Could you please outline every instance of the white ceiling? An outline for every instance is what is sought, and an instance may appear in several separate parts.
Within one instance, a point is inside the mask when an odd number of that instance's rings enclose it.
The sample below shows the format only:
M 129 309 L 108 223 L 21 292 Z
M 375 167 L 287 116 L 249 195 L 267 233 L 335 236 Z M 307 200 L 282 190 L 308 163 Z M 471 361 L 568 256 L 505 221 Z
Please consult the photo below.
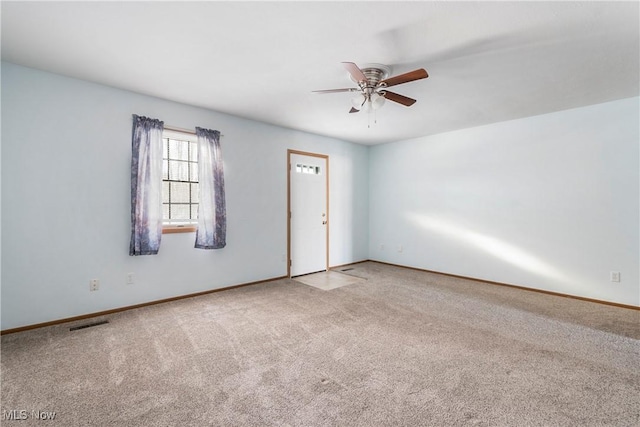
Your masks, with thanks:
M 295 129 L 365 144 L 388 142 L 545 113 L 639 95 L 639 2 L 310 2 L 2 2 L 2 60 Z M 393 91 L 419 100 L 412 108 L 389 102 L 374 115 L 349 114 L 351 93 L 314 94 L 310 91 L 354 86 L 340 62 L 390 64 L 394 76 L 420 67 L 428 70 L 430 78 L 393 87 Z

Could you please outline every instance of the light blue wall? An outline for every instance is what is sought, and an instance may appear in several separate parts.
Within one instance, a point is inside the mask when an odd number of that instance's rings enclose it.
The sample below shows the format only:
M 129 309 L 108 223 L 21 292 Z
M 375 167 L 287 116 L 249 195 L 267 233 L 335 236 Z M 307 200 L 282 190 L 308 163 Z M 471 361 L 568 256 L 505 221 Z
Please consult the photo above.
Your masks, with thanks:
M 282 257 L 286 252 L 286 154 L 288 148 L 329 155 L 331 175 L 330 265 L 340 265 L 368 258 L 368 147 L 264 124 L 190 106 L 60 76 L 7 63 L 2 64 L 2 295 L 1 329 L 7 329 L 285 275 L 287 270 Z M 159 256 L 129 257 L 131 126 L 133 113 L 160 119 L 168 125 L 192 129 L 196 126 L 220 130 L 224 135 L 222 143 L 225 170 L 228 222 L 227 248 L 215 251 L 195 250 L 193 233 L 164 235 Z M 91 278 L 101 279 L 101 289 L 97 292 L 88 292 Z M 135 285 L 126 285 L 127 272 L 135 273 Z
M 375 260 L 625 304 L 640 305 L 639 194 L 639 167 L 639 97 L 373 147 L 370 151 L 370 243 L 369 258 Z M 621 283 L 610 283 L 610 271 L 621 271 Z
M 639 98 L 635 98 L 411 140 L 369 147 L 272 126 L 198 108 L 47 73 L 2 62 L 1 326 L 2 330 L 284 275 L 287 267 L 281 258 L 286 251 L 286 152 L 288 148 L 330 155 L 331 266 L 371 259 L 633 305 L 640 305 L 639 251 Z M 204 127 L 222 130 L 227 192 L 228 246 L 220 251 L 193 250 L 193 234 L 164 235 L 159 256 L 129 257 L 130 180 L 131 120 L 132 113 L 163 119 L 166 124 L 185 128 Z M 101 291 L 88 292 L 91 278 L 101 279 Z M 608 281 L 611 270 L 622 272 L 620 284 Z M 127 272 L 135 272 L 136 284 L 125 285 Z

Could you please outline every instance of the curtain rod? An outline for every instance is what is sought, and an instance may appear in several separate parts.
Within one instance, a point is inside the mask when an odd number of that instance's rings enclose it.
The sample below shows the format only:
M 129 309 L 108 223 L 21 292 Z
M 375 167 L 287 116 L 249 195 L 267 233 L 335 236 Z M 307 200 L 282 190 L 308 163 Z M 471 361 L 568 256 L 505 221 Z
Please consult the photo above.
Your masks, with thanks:
M 192 130 L 186 129 L 181 128 L 172 126 L 164 125 L 163 128 L 167 130 L 196 135 L 196 132 Z M 220 136 L 221 137 L 225 136 L 221 133 Z

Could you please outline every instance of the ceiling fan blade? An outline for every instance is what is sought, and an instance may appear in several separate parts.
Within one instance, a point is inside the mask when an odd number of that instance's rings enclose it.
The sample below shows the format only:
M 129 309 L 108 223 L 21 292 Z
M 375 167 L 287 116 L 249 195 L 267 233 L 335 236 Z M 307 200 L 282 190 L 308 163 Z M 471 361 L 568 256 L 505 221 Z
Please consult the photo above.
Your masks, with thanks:
M 320 90 L 315 90 L 311 92 L 318 93 L 331 93 L 348 92 L 359 91 L 359 89 L 355 88 L 344 88 L 340 89 Z
M 416 100 L 396 93 L 388 91 L 385 91 L 381 94 L 387 99 L 401 104 L 408 107 L 409 106 L 413 105 L 416 101 Z
M 357 113 L 361 110 L 355 109 L 357 108 L 352 107 L 349 112 L 350 113 Z
M 366 76 L 364 74 L 356 64 L 352 62 L 342 62 L 342 63 L 344 67 L 350 74 L 356 82 L 360 83 L 361 82 L 366 82 L 367 80 Z
M 382 86 L 388 87 L 413 81 L 429 77 L 426 69 L 418 69 L 413 71 L 396 76 L 383 80 L 378 84 Z

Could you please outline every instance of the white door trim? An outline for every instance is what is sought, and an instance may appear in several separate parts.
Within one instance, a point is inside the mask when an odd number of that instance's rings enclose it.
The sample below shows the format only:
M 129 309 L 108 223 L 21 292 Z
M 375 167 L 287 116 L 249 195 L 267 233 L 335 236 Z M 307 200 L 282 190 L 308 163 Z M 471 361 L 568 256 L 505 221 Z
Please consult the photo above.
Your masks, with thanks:
M 321 158 L 326 160 L 326 165 L 325 182 L 326 188 L 326 209 L 325 211 L 327 215 L 326 234 L 326 252 L 325 256 L 326 260 L 326 270 L 329 271 L 329 229 L 330 225 L 329 192 L 329 156 L 322 154 L 301 151 L 297 150 L 289 149 L 287 151 L 287 232 L 287 276 L 291 277 L 291 223 L 291 155 L 294 154 Z

